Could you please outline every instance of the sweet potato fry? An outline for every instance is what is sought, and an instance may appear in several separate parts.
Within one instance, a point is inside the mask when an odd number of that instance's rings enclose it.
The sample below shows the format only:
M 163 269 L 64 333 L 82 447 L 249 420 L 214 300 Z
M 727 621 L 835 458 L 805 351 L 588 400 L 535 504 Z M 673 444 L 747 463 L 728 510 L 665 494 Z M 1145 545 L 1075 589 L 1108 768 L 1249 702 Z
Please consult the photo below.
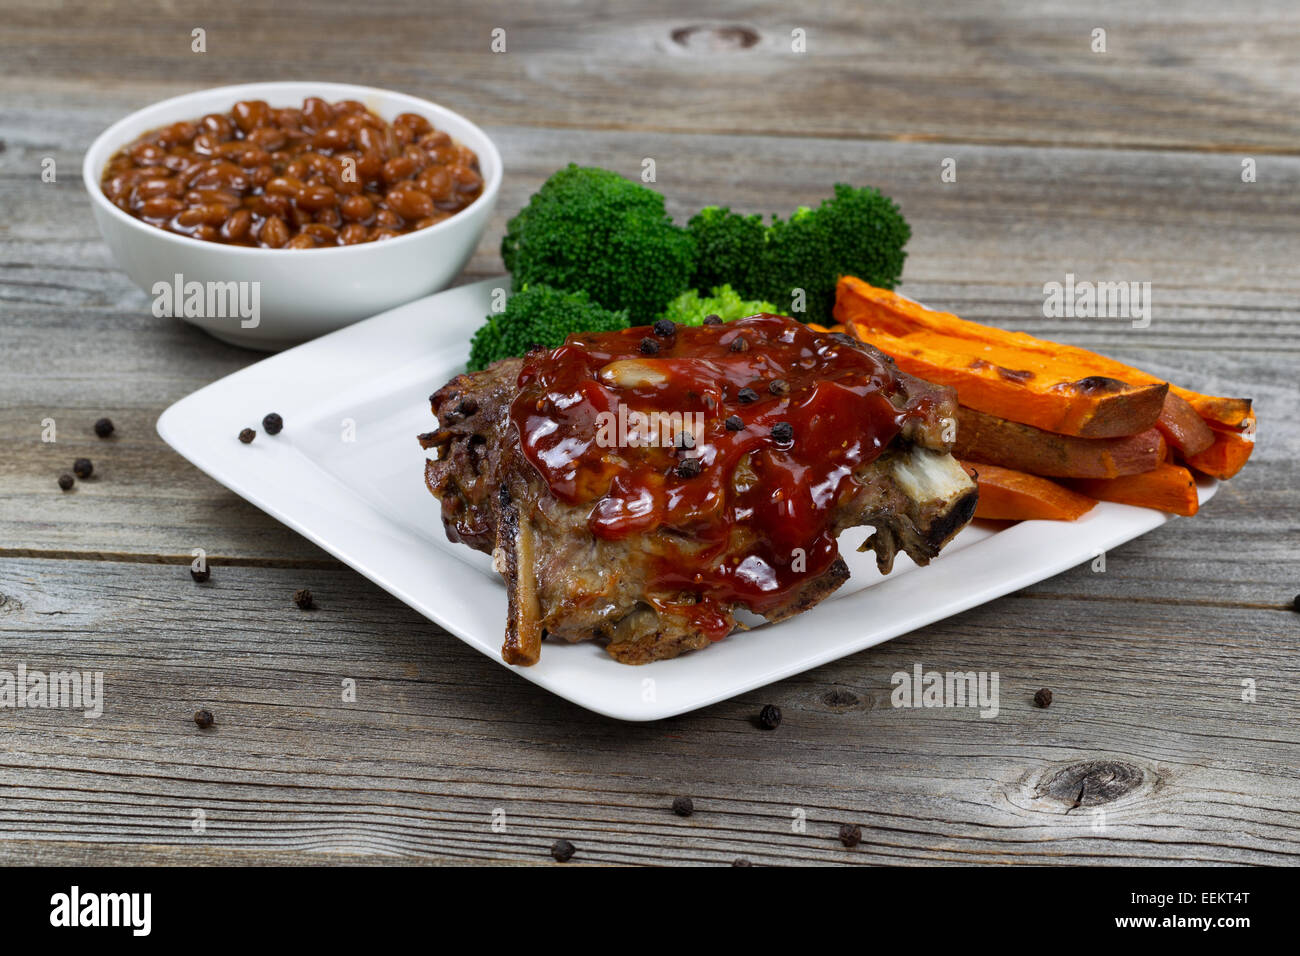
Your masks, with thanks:
M 1011 332 L 965 320 L 951 314 L 929 310 L 895 294 L 847 276 L 840 279 L 834 316 L 850 328 L 848 317 L 852 316 L 859 333 L 886 334 L 902 339 L 925 332 L 929 343 L 958 353 L 981 357 L 986 361 L 1004 368 L 1040 372 L 1046 368 L 1064 380 L 1094 377 L 1114 379 L 1135 387 L 1162 384 L 1164 380 L 1125 364 L 1087 350 L 1043 340 L 1021 332 Z M 1251 399 L 1209 396 L 1170 384 L 1169 391 L 1189 404 L 1204 421 L 1235 429 L 1243 426 L 1251 411 Z M 1207 439 L 1203 432 L 1191 431 L 1180 406 L 1165 404 L 1158 423 L 1170 444 L 1186 455 L 1196 454 L 1195 443 Z
M 1110 479 L 1078 479 L 1070 482 L 1070 487 L 1096 499 L 1151 508 L 1186 516 L 1196 515 L 1198 507 L 1196 482 L 1188 469 L 1162 462 L 1154 471 Z
M 900 338 L 873 329 L 846 315 L 845 327 L 855 335 L 893 357 L 900 369 L 929 381 L 954 387 L 962 404 L 999 417 L 1028 424 L 1052 432 L 1086 438 L 1103 438 L 1135 435 L 1153 427 L 1160 414 L 1167 391 L 1166 384 L 1134 386 L 1103 376 L 1090 376 L 1078 380 L 1062 379 L 1053 372 L 1001 366 L 977 355 L 963 354 L 945 348 L 947 341 L 922 333 Z
M 1048 479 L 995 465 L 962 461 L 961 463 L 976 481 L 980 493 L 974 517 L 1001 520 L 1075 520 L 1093 508 L 1097 502 L 1085 495 L 1071 490 Z
M 1109 478 L 1153 470 L 1165 459 L 1167 448 L 1160 432 L 1153 428 L 1132 437 L 1089 439 L 1062 435 L 1005 419 L 962 406 L 958 409 L 957 431 L 953 454 L 960 459 L 996 465 L 1040 476 L 1091 478 Z
M 1214 433 L 1189 402 L 1174 392 L 1172 385 L 1156 425 L 1170 445 L 1185 458 L 1204 451 L 1214 443 Z
M 1229 479 L 1239 472 L 1253 452 L 1255 433 L 1255 415 L 1250 411 L 1241 429 L 1233 430 L 1212 426 L 1213 443 L 1201 452 L 1186 457 L 1187 464 L 1206 475 L 1222 480 Z

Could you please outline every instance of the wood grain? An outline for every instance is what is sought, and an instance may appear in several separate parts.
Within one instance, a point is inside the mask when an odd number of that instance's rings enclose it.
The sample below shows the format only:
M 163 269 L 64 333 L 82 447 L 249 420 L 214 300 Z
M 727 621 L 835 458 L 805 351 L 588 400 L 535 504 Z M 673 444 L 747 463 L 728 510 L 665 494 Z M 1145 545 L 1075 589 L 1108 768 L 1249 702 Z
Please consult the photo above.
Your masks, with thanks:
M 647 133 L 711 131 L 1002 144 L 1121 146 L 1296 152 L 1300 86 L 1294 67 L 1300 12 L 1286 0 L 1270 0 L 1235 7 L 1199 0 L 1145 9 L 1113 0 L 1082 8 L 1069 0 L 1006 4 L 990 0 L 954 5 L 939 0 L 817 4 L 802 8 L 771 2 L 710 3 L 707 15 L 686 1 L 548 5 L 538 11 L 504 0 L 432 8 L 415 0 L 254 4 L 64 2 L 56 16 L 39 0 L 8 0 L 0 56 L 9 67 L 4 95 L 46 110 L 52 103 L 111 104 L 121 113 L 190 89 L 277 77 L 361 82 L 427 96 L 490 124 L 643 130 Z M 207 53 L 191 52 L 191 30 L 206 30 Z M 1106 53 L 1092 52 L 1093 30 L 1106 30 Z M 506 52 L 491 52 L 495 29 L 505 30 Z M 806 53 L 793 52 L 794 30 L 804 31 Z
M 1286 484 L 1263 471 L 1265 462 L 1289 463 L 1300 450 L 1300 439 L 1290 411 L 1300 358 L 1290 327 L 1300 267 L 1284 236 L 1300 214 L 1300 159 L 1274 158 L 1265 181 L 1246 185 L 1224 158 L 1197 154 L 967 147 L 960 153 L 957 184 L 941 184 L 937 174 L 947 146 L 745 137 L 741 158 L 731 158 L 734 138 L 674 135 L 660 137 L 659 184 L 678 219 L 723 196 L 745 211 L 789 210 L 822 196 L 836 178 L 877 182 L 899 199 L 915 230 L 904 288 L 911 296 L 960 314 L 1111 353 L 1192 388 L 1256 397 L 1262 422 L 1260 447 L 1250 468 L 1202 519 L 1224 516 L 1206 535 L 1240 527 L 1243 509 L 1273 518 L 1291 513 Z M 0 292 L 7 316 L 0 338 L 11 372 L 0 379 L 0 431 L 13 453 L 0 462 L 0 548 L 9 552 L 184 556 L 201 546 L 220 558 L 283 562 L 326 560 L 319 550 L 210 481 L 162 446 L 151 425 L 167 404 L 261 356 L 220 344 L 185 324 L 151 316 L 146 296 L 115 270 L 106 250 L 87 235 L 93 227 L 80 186 L 0 178 L 0 198 L 17 211 L 14 237 L 0 262 Z M 550 172 L 574 156 L 632 173 L 649 142 L 630 133 L 563 133 L 512 128 L 497 131 L 510 172 L 500 208 L 465 278 L 501 272 L 496 250 L 505 220 Z M 1153 283 L 1151 327 L 1137 330 L 1123 318 L 1049 319 L 1043 317 L 1043 284 L 1067 275 Z M 59 496 L 53 480 L 82 453 L 99 461 L 101 479 L 69 496 Z M 106 446 L 90 436 L 89 425 L 103 413 L 115 417 L 120 437 Z M 1264 523 L 1244 547 L 1276 551 L 1276 537 Z M 62 427 L 59 444 L 40 443 L 40 423 L 50 416 Z M 36 153 L 13 150 L 0 161 L 38 164 Z
M 600 718 L 553 697 L 451 638 L 349 571 L 217 567 L 208 586 L 194 585 L 184 569 L 97 562 L 0 559 L 0 668 L 103 670 L 106 705 L 99 720 L 62 710 L 0 710 L 0 774 L 8 782 L 0 829 L 0 861 L 26 860 L 31 840 L 56 840 L 60 859 L 127 861 L 140 852 L 276 860 L 388 855 L 446 861 L 548 862 L 547 847 L 561 835 L 579 846 L 578 861 L 606 863 L 726 863 L 741 855 L 758 863 L 1192 861 L 1294 863 L 1300 855 L 1292 809 L 1300 792 L 1293 688 L 1300 678 L 1289 611 L 1171 605 L 1145 620 L 1121 597 L 1080 601 L 1011 597 L 777 685 L 671 720 L 636 726 Z M 924 669 L 998 671 L 1001 712 L 988 720 L 965 708 L 899 709 L 890 706 L 891 676 L 920 662 Z M 752 719 L 768 701 L 781 705 L 786 719 L 774 733 L 757 729 Z M 865 844 L 849 852 L 835 838 L 844 821 L 863 825 Z M 288 598 L 304 584 L 316 593 L 319 610 L 301 613 Z M 671 799 L 691 795 L 697 812 L 685 820 L 670 813 Z M 214 711 L 216 727 L 200 732 L 190 717 L 200 705 Z M 1032 692 L 1045 684 L 1056 694 L 1049 710 L 1032 707 Z M 1242 678 L 1258 681 L 1257 702 L 1241 702 Z M 342 679 L 356 680 L 357 703 L 340 702 Z M 191 832 L 192 810 L 207 814 L 206 833 Z M 1082 773 L 1096 790 L 1075 808 Z M 506 814 L 504 833 L 490 826 L 498 808 Z M 806 833 L 791 830 L 797 810 L 806 817 Z M 1116 768 L 1142 779 L 1114 784 Z
M 546 863 L 555 837 L 576 843 L 575 864 L 1109 863 L 1300 863 L 1297 615 L 1289 608 L 1299 579 L 1295 311 L 1300 285 L 1294 233 L 1300 210 L 1299 7 L 1277 0 L 1236 7 L 1194 0 L 1152 8 L 1046 0 L 1018 3 L 713 4 L 706 19 L 689 3 L 523 6 L 498 0 L 435 9 L 411 0 L 262 4 L 4 0 L 0 49 L 0 429 L 0 667 L 104 672 L 105 713 L 0 708 L 0 863 Z M 85 147 L 111 121 L 160 98 L 205 86 L 279 77 L 363 82 L 423 95 L 469 114 L 498 141 L 508 170 L 497 213 L 462 280 L 501 272 L 496 248 L 506 220 L 551 171 L 572 159 L 638 175 L 647 156 L 676 218 L 712 202 L 769 214 L 820 200 L 835 180 L 877 185 L 898 199 L 914 230 L 903 291 L 938 308 L 1110 353 L 1192 388 L 1256 398 L 1261 438 L 1252 462 L 1195 519 L 1178 519 L 1088 565 L 895 641 L 689 715 L 640 726 L 610 722 L 547 694 L 470 649 L 191 467 L 158 440 L 153 423 L 171 401 L 261 358 L 149 313 L 147 298 L 118 271 L 96 233 L 78 170 Z M 998 672 L 1001 713 L 891 707 L 892 675 L 923 669 Z M 1153 320 L 1044 318 L 1043 283 L 1079 278 L 1152 283 Z M 54 481 L 79 455 L 94 459 L 97 476 L 64 495 Z M 186 572 L 192 547 L 205 547 L 215 568 L 200 586 Z M 758 730 L 753 718 L 770 701 L 786 714 L 777 732 Z M 841 822 L 863 826 L 864 845 L 848 851 L 835 838 Z M 320 608 L 301 613 L 289 595 L 306 585 Z M 107 413 L 119 432 L 102 442 L 89 427 Z M 201 732 L 191 717 L 200 705 L 216 713 L 216 727 Z M 674 817 L 671 799 L 693 796 L 695 816 Z M 492 28 L 506 29 L 507 53 L 488 51 Z M 207 30 L 208 53 L 189 52 L 194 27 Z M 1089 51 L 1093 28 L 1107 29 L 1107 53 Z M 807 54 L 790 51 L 794 28 L 807 30 Z M 1030 702 L 1043 685 L 1056 693 L 1047 711 Z M 58 441 L 40 441 L 44 418 L 57 421 Z M 1257 182 L 1241 181 L 1242 159 L 1257 161 Z M 56 161 L 57 182 L 40 182 L 44 159 Z M 939 180 L 944 160 L 956 160 L 957 182 Z M 357 681 L 357 701 L 341 699 L 343 680 Z

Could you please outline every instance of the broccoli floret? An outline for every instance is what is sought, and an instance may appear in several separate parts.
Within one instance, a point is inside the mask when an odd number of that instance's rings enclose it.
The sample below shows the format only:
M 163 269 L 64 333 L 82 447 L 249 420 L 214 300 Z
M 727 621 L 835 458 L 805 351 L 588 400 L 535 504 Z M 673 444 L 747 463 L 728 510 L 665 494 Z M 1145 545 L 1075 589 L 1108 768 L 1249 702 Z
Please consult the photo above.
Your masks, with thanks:
M 704 208 L 689 220 L 687 229 L 695 240 L 697 249 L 696 269 L 691 281 L 692 287 L 700 291 L 728 283 L 745 295 L 758 286 L 757 279 L 767 237 L 767 228 L 759 215 L 743 215 L 731 212 L 729 208 L 713 206 Z
M 779 313 L 779 309 L 770 302 L 758 300 L 745 300 L 728 284 L 712 287 L 711 296 L 701 297 L 696 290 L 688 290 L 674 299 L 662 316 L 678 324 L 690 326 L 701 326 L 706 315 L 715 314 L 724 322 L 759 313 Z
M 695 260 L 695 244 L 688 232 L 672 223 L 659 193 L 608 170 L 570 165 L 552 175 L 508 225 L 500 251 L 516 285 L 545 284 L 570 291 L 583 291 L 606 309 L 625 310 L 636 324 L 648 324 L 675 296 L 688 287 Z
M 905 256 L 904 247 L 912 232 L 895 203 L 875 189 L 835 184 L 834 195 L 815 209 L 802 208 L 785 221 L 775 220 L 768 230 L 761 275 L 753 288 L 741 288 L 743 294 L 763 297 L 782 305 L 793 303 L 794 289 L 804 289 L 806 310 L 796 316 L 805 322 L 831 323 L 837 279 L 843 275 L 854 275 L 875 286 L 892 289 L 900 280 Z
M 480 371 L 499 359 L 522 355 L 535 345 L 551 348 L 561 345 L 570 334 L 585 332 L 601 332 L 628 328 L 629 320 L 626 311 L 610 311 L 599 306 L 584 292 L 567 292 L 544 285 L 535 285 L 521 289 L 509 298 L 503 311 L 489 315 L 472 339 L 468 367 L 470 371 Z

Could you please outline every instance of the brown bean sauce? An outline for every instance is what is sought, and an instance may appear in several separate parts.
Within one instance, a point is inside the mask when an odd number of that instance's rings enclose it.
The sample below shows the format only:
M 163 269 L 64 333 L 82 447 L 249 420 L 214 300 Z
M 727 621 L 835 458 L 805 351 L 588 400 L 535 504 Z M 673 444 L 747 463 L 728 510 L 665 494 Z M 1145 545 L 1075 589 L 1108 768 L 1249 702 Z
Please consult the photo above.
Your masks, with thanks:
M 226 114 L 213 113 L 192 122 L 183 121 L 142 135 L 108 160 L 100 184 L 108 199 L 128 214 L 167 231 L 203 240 L 266 248 L 315 248 L 382 240 L 431 226 L 467 207 L 481 195 L 484 184 L 476 155 L 416 113 L 401 113 L 390 124 L 357 101 L 331 103 L 311 96 L 298 108 L 273 108 L 263 101 L 240 101 Z

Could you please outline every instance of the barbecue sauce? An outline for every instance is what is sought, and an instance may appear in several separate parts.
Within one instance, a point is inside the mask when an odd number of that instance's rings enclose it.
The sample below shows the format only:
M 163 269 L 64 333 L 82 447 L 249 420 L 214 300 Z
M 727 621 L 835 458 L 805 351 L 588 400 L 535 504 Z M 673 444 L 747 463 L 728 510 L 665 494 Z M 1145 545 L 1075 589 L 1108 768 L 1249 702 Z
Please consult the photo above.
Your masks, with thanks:
M 735 627 L 729 608 L 737 602 L 760 614 L 788 603 L 802 587 L 829 569 L 838 554 L 834 531 L 838 503 L 858 490 L 854 472 L 877 458 L 911 417 L 925 415 L 930 398 L 907 396 L 892 364 L 858 346 L 785 317 L 762 314 L 722 324 L 575 335 L 558 348 L 526 355 L 510 412 L 525 454 L 558 499 L 572 505 L 592 504 L 588 525 L 593 535 L 607 540 L 654 534 L 646 544 L 652 564 L 647 597 L 663 611 L 684 615 L 715 641 Z

